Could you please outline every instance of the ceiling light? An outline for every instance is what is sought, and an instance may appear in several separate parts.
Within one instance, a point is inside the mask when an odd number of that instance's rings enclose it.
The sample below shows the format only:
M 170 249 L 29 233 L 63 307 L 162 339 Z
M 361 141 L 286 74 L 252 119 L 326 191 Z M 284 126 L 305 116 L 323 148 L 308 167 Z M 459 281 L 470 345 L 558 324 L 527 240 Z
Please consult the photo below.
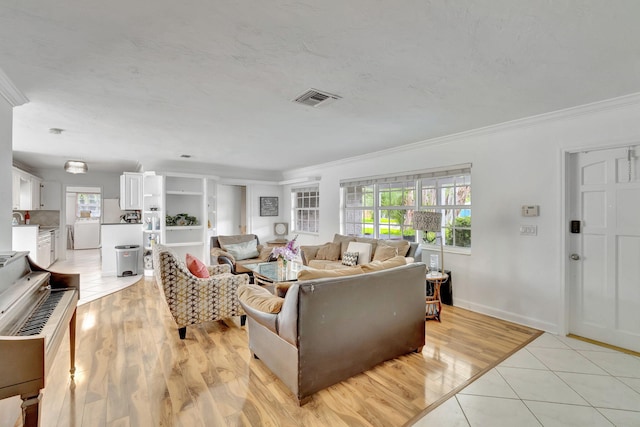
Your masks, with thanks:
M 182 158 L 191 158 L 192 156 L 187 154 L 183 154 L 179 156 Z
M 49 133 L 58 135 L 62 133 L 64 130 L 65 129 L 57 128 L 50 128 L 49 131 Z
M 88 171 L 88 167 L 86 163 L 82 161 L 73 160 L 69 160 L 65 163 L 64 168 L 66 172 L 74 174 L 85 173 Z

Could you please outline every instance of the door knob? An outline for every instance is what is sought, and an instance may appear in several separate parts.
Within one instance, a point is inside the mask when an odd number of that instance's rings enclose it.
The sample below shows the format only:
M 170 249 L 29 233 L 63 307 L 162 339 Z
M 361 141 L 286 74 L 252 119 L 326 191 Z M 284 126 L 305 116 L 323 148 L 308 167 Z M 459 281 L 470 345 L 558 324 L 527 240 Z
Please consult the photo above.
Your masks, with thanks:
M 577 254 L 571 254 L 570 257 L 570 259 L 575 260 L 579 260 L 580 258 L 581 257 Z

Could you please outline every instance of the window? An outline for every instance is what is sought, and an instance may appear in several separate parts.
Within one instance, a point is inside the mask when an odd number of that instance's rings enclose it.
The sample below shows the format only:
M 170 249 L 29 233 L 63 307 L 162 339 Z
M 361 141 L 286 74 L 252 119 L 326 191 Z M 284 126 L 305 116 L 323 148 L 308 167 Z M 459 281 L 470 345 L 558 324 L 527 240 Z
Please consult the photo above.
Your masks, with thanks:
M 101 194 L 97 193 L 77 193 L 76 204 L 76 218 L 85 218 L 89 217 L 94 218 L 100 218 L 101 214 Z
M 462 165 L 445 169 L 419 172 L 404 176 L 369 178 L 341 183 L 343 211 L 342 232 L 347 235 L 366 236 L 381 239 L 401 239 L 418 242 L 420 238 L 426 243 L 435 243 L 435 234 L 422 236 L 412 226 L 414 210 L 427 210 L 443 212 L 444 244 L 450 247 L 471 248 L 471 165 Z
M 471 246 L 471 191 L 470 174 L 464 174 L 455 176 L 421 179 L 420 186 L 422 194 L 420 209 L 439 211 L 443 214 L 444 230 L 444 243 L 448 246 L 463 247 L 467 248 Z M 436 237 L 429 234 L 423 237 L 425 241 L 431 243 Z
M 294 228 L 296 232 L 319 233 L 319 186 L 312 186 L 310 187 L 292 189 L 292 213 Z

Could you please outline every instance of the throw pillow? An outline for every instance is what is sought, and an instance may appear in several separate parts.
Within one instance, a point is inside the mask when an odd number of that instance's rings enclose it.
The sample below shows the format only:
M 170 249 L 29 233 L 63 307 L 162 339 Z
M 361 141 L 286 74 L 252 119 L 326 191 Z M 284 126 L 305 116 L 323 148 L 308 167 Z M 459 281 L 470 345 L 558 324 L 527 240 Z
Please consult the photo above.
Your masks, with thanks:
M 371 247 L 372 247 L 370 243 L 350 242 L 348 245 L 347 252 L 358 252 L 359 256 L 357 262 L 358 265 L 366 264 L 371 261 Z
M 238 286 L 238 299 L 248 306 L 256 310 L 266 313 L 276 314 L 280 312 L 284 299 L 274 295 L 265 289 L 257 285 L 250 284 L 248 285 L 242 285 Z
M 327 243 L 319 248 L 315 259 L 319 260 L 323 260 L 336 261 L 339 259 L 341 252 L 341 243 Z
M 347 236 L 335 233 L 334 236 L 333 243 L 340 243 L 341 247 L 339 253 L 340 254 L 341 254 L 348 251 L 348 246 L 350 242 L 354 242 L 357 239 L 353 236 Z
M 374 254 L 373 261 L 384 261 L 392 258 L 398 255 L 398 248 L 382 244 L 378 245 Z
M 299 271 L 297 277 L 299 281 L 307 280 L 341 277 L 355 275 L 364 273 L 362 266 L 354 266 L 356 267 L 343 268 L 332 270 L 314 269 L 310 268 Z
M 371 263 L 361 266 L 362 270 L 366 273 L 383 270 L 396 267 L 401 266 L 406 264 L 406 258 L 402 256 L 397 256 L 385 261 L 372 261 Z
M 410 243 L 408 241 L 404 240 L 384 240 L 379 243 L 380 245 L 384 244 L 385 245 L 394 247 L 398 249 L 398 255 L 401 256 L 406 256 L 409 251 L 410 247 Z
M 209 278 L 210 276 L 206 265 L 194 256 L 188 253 L 186 255 L 186 263 L 187 267 L 191 273 L 195 276 L 199 278 Z
M 374 254 L 379 241 L 378 239 L 362 237 L 356 237 L 356 242 L 367 243 L 371 244 L 371 253 Z
M 357 265 L 359 253 L 357 252 L 345 252 L 342 256 L 342 264 L 348 266 L 353 266 Z
M 257 240 L 251 240 L 251 241 L 233 244 L 229 244 L 225 245 L 225 251 L 229 252 L 237 261 L 247 259 L 256 258 L 260 255 L 257 246 Z

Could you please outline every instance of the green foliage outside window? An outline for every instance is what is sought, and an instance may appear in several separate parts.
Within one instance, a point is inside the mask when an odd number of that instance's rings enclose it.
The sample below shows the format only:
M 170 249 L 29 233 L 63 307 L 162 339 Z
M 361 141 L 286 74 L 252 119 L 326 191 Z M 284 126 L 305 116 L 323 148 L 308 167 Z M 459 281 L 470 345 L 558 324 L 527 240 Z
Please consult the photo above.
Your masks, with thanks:
M 460 247 L 471 247 L 471 217 L 457 217 L 455 220 L 455 246 Z M 445 228 L 445 245 L 454 246 L 454 241 L 452 232 L 452 228 Z

